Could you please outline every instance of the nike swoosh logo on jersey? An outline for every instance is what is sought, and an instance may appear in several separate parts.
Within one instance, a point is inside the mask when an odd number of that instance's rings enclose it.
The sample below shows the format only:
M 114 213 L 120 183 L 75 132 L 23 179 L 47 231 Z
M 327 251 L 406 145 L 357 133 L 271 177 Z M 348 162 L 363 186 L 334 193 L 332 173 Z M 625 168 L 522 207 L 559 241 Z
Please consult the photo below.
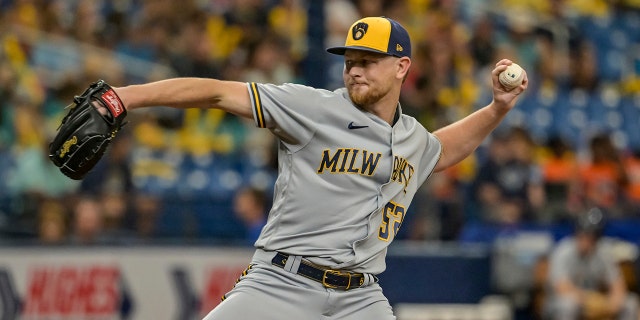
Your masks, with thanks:
M 354 122 L 350 122 L 348 125 L 348 129 L 357 129 L 366 128 L 369 126 L 362 126 L 354 125 Z

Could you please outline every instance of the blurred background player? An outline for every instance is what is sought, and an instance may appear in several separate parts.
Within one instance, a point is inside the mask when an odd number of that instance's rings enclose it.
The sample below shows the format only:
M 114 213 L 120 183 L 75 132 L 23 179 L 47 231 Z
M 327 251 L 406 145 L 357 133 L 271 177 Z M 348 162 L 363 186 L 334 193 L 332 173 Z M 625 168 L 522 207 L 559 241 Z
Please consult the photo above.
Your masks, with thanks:
M 234 213 L 244 224 L 246 228 L 245 243 L 252 246 L 258 238 L 266 222 L 266 197 L 264 192 L 256 188 L 247 187 L 238 191 L 234 198 Z
M 550 257 L 550 271 L 548 279 L 550 288 L 546 306 L 546 312 L 550 319 L 558 320 L 589 319 L 638 319 L 638 301 L 636 295 L 628 292 L 624 278 L 613 254 L 611 243 L 601 237 L 605 224 L 603 213 L 599 208 L 593 208 L 577 218 L 574 235 L 566 238 L 557 244 Z

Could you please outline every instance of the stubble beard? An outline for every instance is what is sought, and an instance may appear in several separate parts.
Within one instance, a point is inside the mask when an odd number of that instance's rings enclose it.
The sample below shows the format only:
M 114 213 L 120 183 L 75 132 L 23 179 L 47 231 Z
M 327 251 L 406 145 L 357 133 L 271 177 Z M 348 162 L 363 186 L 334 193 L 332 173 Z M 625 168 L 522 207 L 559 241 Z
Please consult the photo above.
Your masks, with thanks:
M 389 90 L 385 91 L 379 88 L 373 88 L 369 87 L 369 90 L 362 92 L 357 92 L 349 87 L 348 93 L 351 100 L 353 104 L 361 108 L 365 108 L 378 102 L 387 94 Z

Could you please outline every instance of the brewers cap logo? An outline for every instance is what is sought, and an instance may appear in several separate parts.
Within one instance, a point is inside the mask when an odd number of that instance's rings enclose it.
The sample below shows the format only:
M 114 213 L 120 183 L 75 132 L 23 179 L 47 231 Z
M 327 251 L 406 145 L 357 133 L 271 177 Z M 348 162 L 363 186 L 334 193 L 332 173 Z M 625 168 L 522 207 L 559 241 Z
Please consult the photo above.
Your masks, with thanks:
M 347 49 L 361 50 L 380 53 L 400 57 L 411 57 L 411 45 L 409 35 L 405 28 L 396 21 L 385 17 L 366 17 L 353 23 L 346 35 L 345 45 L 332 47 L 325 49 L 330 53 L 340 55 L 344 55 Z
M 363 38 L 363 37 L 366 33 L 368 28 L 368 24 L 363 22 L 360 22 L 353 26 L 352 31 L 352 36 L 354 40 L 359 40 Z

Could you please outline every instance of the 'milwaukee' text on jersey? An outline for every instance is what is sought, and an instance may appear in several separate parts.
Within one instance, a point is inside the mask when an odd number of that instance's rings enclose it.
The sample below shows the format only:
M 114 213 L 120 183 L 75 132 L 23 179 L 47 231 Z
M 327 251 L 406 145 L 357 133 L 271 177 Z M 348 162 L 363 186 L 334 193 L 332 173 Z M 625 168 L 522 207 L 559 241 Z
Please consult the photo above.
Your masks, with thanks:
M 329 150 L 324 150 L 320 164 L 317 173 L 321 174 L 325 172 L 325 168 L 330 173 L 336 173 L 359 174 L 368 176 L 372 176 L 376 169 L 380 158 L 383 154 L 370 152 L 366 150 L 362 150 L 355 148 L 339 148 L 333 152 Z M 414 167 L 405 159 L 398 156 L 394 156 L 392 173 L 390 179 L 395 182 L 402 183 L 405 187 L 405 191 L 414 172 Z
M 273 205 L 267 222 L 255 246 L 268 251 L 278 251 L 305 257 L 313 263 L 335 269 L 341 269 L 377 274 L 384 271 L 386 249 L 399 230 L 408 208 L 418 188 L 431 174 L 441 154 L 441 145 L 438 139 L 410 116 L 403 115 L 398 107 L 399 118 L 392 126 L 376 116 L 353 105 L 345 89 L 330 91 L 293 84 L 279 85 L 248 83 L 256 126 L 269 129 L 279 139 L 278 150 L 279 175 L 275 184 Z

